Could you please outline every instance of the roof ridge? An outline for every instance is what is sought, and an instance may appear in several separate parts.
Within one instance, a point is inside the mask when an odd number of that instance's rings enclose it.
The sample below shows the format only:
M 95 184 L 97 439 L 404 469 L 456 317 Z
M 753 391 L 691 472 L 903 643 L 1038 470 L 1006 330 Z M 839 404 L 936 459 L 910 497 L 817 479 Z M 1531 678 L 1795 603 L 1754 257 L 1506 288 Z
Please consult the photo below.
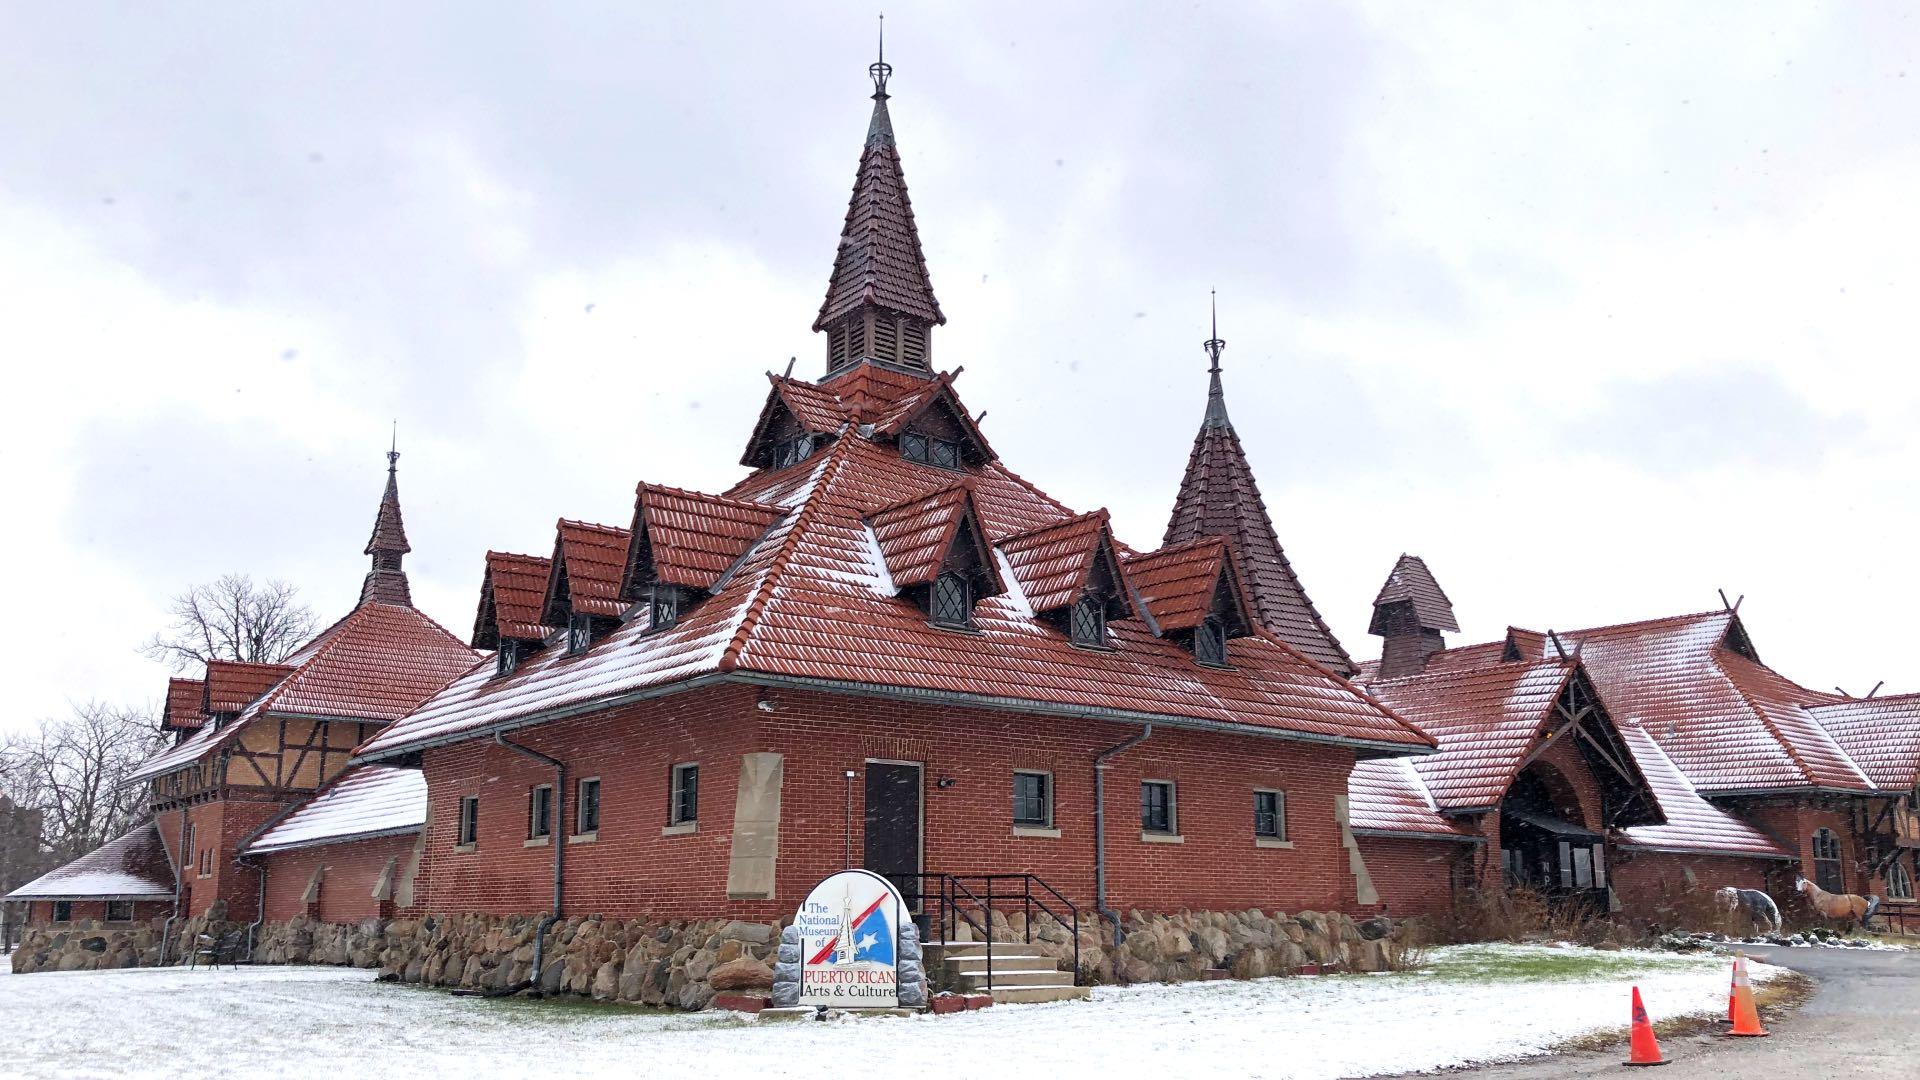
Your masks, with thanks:
M 1374 695 L 1357 681 L 1334 671 L 1297 648 L 1254 620 L 1253 635 L 1280 648 L 1290 655 L 1304 662 L 1317 672 L 1331 679 L 1338 685 L 1378 709 L 1408 730 L 1425 740 L 1437 750 L 1437 740 L 1415 724 L 1401 716 L 1393 709 Z M 1229 558 L 1232 553 L 1229 545 Z
M 715 664 L 715 670 L 725 673 L 738 669 L 740 651 L 744 648 L 771 595 L 774 582 L 785 572 L 789 561 L 815 511 L 822 503 L 825 492 L 860 440 L 836 440 L 822 456 L 812 488 L 795 512 L 787 533 L 769 559 L 767 570 L 756 584 L 731 638 Z
M 1724 678 L 1752 714 L 1787 755 L 1809 785 L 1816 787 L 1821 786 L 1813 771 L 1791 740 L 1784 736 L 1765 709 L 1760 708 L 1753 698 L 1740 683 L 1721 663 L 1720 650 L 1716 645 L 1709 653 L 1709 662 L 1720 676 Z
M 636 496 L 646 491 L 694 499 L 699 499 L 728 504 L 740 507 L 778 511 L 784 514 L 784 509 L 776 504 L 684 488 L 663 484 L 658 484 L 643 480 L 636 484 Z
M 1614 632 L 1632 628 L 1649 627 L 1656 624 L 1684 622 L 1718 616 L 1730 616 L 1731 612 L 1722 609 L 1684 614 L 1654 617 L 1650 619 L 1632 620 L 1592 627 L 1558 632 L 1565 636 L 1591 635 Z
M 557 523 L 557 528 L 569 526 L 610 533 L 625 533 L 629 531 L 624 527 L 561 517 Z

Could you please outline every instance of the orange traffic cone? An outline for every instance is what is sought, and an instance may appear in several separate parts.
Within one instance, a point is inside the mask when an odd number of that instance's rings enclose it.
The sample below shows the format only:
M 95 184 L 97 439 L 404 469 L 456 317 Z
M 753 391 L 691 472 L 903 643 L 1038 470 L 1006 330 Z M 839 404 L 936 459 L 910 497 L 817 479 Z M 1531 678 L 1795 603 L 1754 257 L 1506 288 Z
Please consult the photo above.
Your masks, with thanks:
M 1740 962 L 1737 957 L 1731 964 L 1728 1004 L 1728 1014 L 1725 1022 L 1731 1025 L 1735 1020 L 1737 989 Z
M 1735 961 L 1733 1027 L 1724 1035 L 1742 1037 L 1764 1037 L 1771 1034 L 1761 1026 L 1744 955 L 1738 953 Z
M 1622 1064 L 1630 1066 L 1657 1066 L 1667 1064 L 1658 1046 L 1653 1029 L 1636 985 L 1632 991 L 1632 1023 L 1630 1047 L 1630 1060 Z

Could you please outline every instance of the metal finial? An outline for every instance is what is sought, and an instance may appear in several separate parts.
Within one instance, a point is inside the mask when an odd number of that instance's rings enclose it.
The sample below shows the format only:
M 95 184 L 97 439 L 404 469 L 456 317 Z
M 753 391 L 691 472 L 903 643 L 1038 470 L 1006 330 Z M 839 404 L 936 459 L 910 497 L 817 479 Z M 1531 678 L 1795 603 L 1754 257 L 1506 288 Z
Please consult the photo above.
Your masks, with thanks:
M 1210 289 L 1210 300 L 1212 335 L 1203 345 L 1211 361 L 1209 372 L 1217 375 L 1220 370 L 1220 357 L 1227 343 L 1219 338 L 1217 324 L 1217 292 Z
M 390 473 L 397 468 L 397 461 L 400 455 L 397 449 L 397 417 L 392 423 L 390 447 L 388 455 Z
M 884 61 L 884 13 L 879 14 L 879 41 L 877 62 L 869 66 L 869 74 L 875 85 L 875 98 L 886 98 L 886 86 L 893 68 Z

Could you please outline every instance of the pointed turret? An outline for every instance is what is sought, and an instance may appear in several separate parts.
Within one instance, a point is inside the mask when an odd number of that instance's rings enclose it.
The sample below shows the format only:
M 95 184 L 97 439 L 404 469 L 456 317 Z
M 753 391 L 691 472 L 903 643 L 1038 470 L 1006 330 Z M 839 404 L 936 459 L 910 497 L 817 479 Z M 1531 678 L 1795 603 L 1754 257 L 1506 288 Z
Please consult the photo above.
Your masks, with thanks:
M 389 468 L 386 486 L 376 516 L 374 527 L 364 552 L 372 557 L 372 566 L 364 581 L 360 603 L 375 602 L 411 607 L 409 583 L 402 565 L 404 555 L 410 551 L 404 528 L 397 487 L 397 462 L 399 455 L 397 448 L 388 451 Z
M 1216 315 L 1213 336 L 1203 345 L 1210 359 L 1208 400 L 1164 538 L 1164 544 L 1182 543 L 1206 536 L 1223 536 L 1233 541 L 1243 566 L 1258 621 L 1267 630 L 1312 659 L 1345 676 L 1358 669 L 1315 608 L 1286 557 L 1260 495 L 1250 464 L 1229 418 L 1224 398 L 1220 361 L 1226 343 L 1218 337 Z
M 930 374 L 931 327 L 946 322 L 932 288 L 904 179 L 887 103 L 891 66 L 885 63 L 883 40 L 880 60 L 870 67 L 874 106 L 827 293 L 812 329 L 827 334 L 827 379 L 867 362 L 919 374 Z

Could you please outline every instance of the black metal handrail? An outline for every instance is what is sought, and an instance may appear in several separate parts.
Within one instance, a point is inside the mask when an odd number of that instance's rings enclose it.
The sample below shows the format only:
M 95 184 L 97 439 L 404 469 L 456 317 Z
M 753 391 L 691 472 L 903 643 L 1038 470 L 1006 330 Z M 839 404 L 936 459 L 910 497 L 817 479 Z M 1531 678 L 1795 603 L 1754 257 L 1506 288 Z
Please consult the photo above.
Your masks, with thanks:
M 976 874 L 918 873 L 895 876 L 916 882 L 918 888 L 905 897 L 911 902 L 918 902 L 924 915 L 926 901 L 933 900 L 941 906 L 936 919 L 929 920 L 929 925 L 940 927 L 944 943 L 953 944 L 961 921 L 980 934 L 986 953 L 986 989 L 993 990 L 993 914 L 999 904 L 1019 901 L 1023 917 L 1023 937 L 1026 944 L 1032 944 L 1036 908 L 1070 933 L 1073 945 L 1072 985 L 1080 986 L 1080 909 L 1045 880 L 1031 873 L 998 873 Z M 962 905 L 969 903 L 981 916 L 984 926 Z M 1018 891 L 1002 890 L 1006 882 L 1018 882 Z M 969 882 L 986 893 L 982 897 Z M 932 892 L 928 890 L 929 881 L 935 886 Z

